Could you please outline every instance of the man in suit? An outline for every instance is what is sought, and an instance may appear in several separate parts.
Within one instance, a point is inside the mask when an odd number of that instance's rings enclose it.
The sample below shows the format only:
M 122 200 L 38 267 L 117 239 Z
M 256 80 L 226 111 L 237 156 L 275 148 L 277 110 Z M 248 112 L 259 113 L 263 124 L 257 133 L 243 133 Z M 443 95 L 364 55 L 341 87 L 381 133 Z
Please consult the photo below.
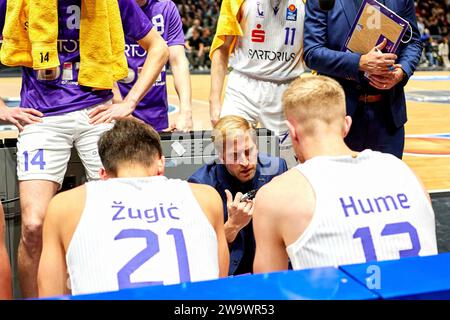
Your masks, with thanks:
M 220 162 L 207 164 L 197 170 L 188 180 L 189 182 L 206 184 L 215 188 L 222 198 L 225 224 L 225 233 L 230 252 L 230 258 L 229 275 L 235 275 L 251 273 L 255 251 L 255 242 L 252 223 L 253 197 L 243 200 L 243 195 L 253 190 L 257 190 L 277 176 L 288 170 L 285 160 L 258 152 L 255 142 L 255 133 L 248 121 L 242 117 L 229 115 L 221 118 L 216 124 L 212 133 L 212 137 Z
M 404 143 L 404 125 L 407 120 L 404 87 L 414 72 L 422 54 L 422 48 L 419 31 L 417 25 L 413 0 L 380 0 L 378 1 L 409 22 L 411 27 L 406 33 L 405 38 L 411 37 L 409 42 L 401 44 L 395 53 L 382 53 L 387 41 L 381 43 L 366 54 L 343 52 L 342 49 L 363 0 L 337 0 L 333 9 L 327 12 L 319 9 L 319 0 L 308 0 L 306 8 L 304 43 L 304 58 L 307 65 L 319 73 L 335 78 L 345 89 L 347 114 L 353 118 L 353 125 L 345 141 L 350 148 L 357 151 L 368 149 L 389 153 L 401 158 L 403 153 Z M 368 74 L 368 80 L 363 74 Z

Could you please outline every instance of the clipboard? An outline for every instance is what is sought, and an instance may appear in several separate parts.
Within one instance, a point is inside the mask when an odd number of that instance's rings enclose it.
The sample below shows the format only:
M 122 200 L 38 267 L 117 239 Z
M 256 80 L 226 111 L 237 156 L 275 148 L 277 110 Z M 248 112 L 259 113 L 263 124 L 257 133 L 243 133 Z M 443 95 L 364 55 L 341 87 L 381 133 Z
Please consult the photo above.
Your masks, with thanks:
M 362 4 L 357 15 L 343 47 L 342 51 L 357 53 L 366 54 L 385 39 L 387 40 L 387 45 L 382 51 L 386 53 L 394 53 L 400 44 L 410 24 L 404 19 L 385 6 L 374 0 L 363 0 Z

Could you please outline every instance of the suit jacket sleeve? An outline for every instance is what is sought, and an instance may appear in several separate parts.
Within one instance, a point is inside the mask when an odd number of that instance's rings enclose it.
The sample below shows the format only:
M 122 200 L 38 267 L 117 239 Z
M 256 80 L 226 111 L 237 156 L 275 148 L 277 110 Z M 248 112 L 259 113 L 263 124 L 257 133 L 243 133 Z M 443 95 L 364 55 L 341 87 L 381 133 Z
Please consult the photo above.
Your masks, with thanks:
M 309 0 L 306 4 L 306 12 L 304 34 L 304 59 L 307 66 L 312 69 L 317 71 L 322 74 L 337 78 L 343 78 L 349 80 L 359 81 L 359 68 L 360 54 L 354 53 L 348 53 L 340 51 L 332 50 L 327 47 L 328 28 L 327 19 L 327 12 L 320 10 L 317 0 Z
M 411 39 L 407 44 L 402 43 L 398 52 L 398 58 L 397 63 L 401 64 L 406 76 L 402 84 L 404 87 L 414 72 L 420 60 L 422 52 L 422 44 L 420 40 L 420 33 L 418 28 L 416 19 L 414 1 L 412 0 L 405 0 L 404 3 L 403 10 L 397 13 L 403 18 L 408 21 L 411 27 L 406 33 L 404 38 L 408 38 L 411 34 L 412 29 L 412 34 Z

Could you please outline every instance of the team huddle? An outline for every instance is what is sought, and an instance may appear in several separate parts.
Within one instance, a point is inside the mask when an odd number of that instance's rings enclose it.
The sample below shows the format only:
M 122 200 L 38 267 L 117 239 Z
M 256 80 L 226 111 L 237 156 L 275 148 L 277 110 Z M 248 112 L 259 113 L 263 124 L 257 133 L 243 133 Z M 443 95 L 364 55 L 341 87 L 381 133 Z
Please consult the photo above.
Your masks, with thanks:
M 385 40 L 364 55 L 341 51 L 345 36 L 336 30 L 348 30 L 363 1 L 337 1 L 334 10 L 323 12 L 315 0 L 224 0 L 211 50 L 210 120 L 213 127 L 211 136 L 218 159 L 200 168 L 186 181 L 164 177 L 165 160 L 159 136 L 161 131 L 192 130 L 191 86 L 180 17 L 175 4 L 169 0 L 113 0 L 105 1 L 106 20 L 122 22 L 123 40 L 113 36 L 95 40 L 103 46 L 122 41 L 128 68 L 111 63 L 111 69 L 126 75 L 118 79 L 98 71 L 104 59 L 97 56 L 85 27 L 88 14 L 93 25 L 105 16 L 94 14 L 83 0 L 59 0 L 55 13 L 59 19 L 42 24 L 36 22 L 41 12 L 29 17 L 27 7 L 34 0 L 0 0 L 0 27 L 3 37 L 1 59 L 4 64 L 22 66 L 21 108 L 8 108 L 0 99 L 0 120 L 12 122 L 19 130 L 17 156 L 22 226 L 18 257 L 20 287 L 24 298 L 103 292 L 143 286 L 215 279 L 221 277 L 294 269 L 303 269 L 437 254 L 434 214 L 428 194 L 418 178 L 402 160 L 406 107 L 403 89 L 420 59 L 421 49 L 414 15 L 404 17 L 411 25 L 411 40 L 393 53 L 384 53 Z M 72 147 L 76 148 L 90 182 L 71 190 L 58 193 L 64 178 Z M 280 158 L 258 152 L 255 130 L 257 126 L 271 129 L 280 140 Z M 166 63 L 170 64 L 180 104 L 179 115 L 173 123 L 169 123 L 166 81 Z M 35 62 L 33 54 L 45 40 L 56 47 L 58 66 L 49 66 L 52 57 Z M 34 24 L 57 33 L 53 40 L 28 32 L 14 32 L 14 26 L 29 19 L 31 30 Z M 0 271 L 0 297 L 11 297 L 11 275 Z M 397 12 L 409 13 L 415 2 L 379 1 Z M 3 211 L 0 207 L 0 267 L 8 259 L 3 249 Z M 319 75 L 302 76 L 307 66 L 318 71 Z M 225 86 L 228 65 L 232 67 Z M 88 84 L 89 75 L 95 81 Z

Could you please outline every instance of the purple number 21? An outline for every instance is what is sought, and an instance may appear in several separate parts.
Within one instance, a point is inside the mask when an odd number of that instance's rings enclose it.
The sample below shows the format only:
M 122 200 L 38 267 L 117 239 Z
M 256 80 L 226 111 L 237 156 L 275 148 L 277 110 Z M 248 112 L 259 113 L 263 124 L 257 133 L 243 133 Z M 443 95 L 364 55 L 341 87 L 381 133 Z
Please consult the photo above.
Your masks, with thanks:
M 140 287 L 149 285 L 162 284 L 162 281 L 144 282 L 132 283 L 130 279 L 132 273 L 133 273 L 145 263 L 160 251 L 158 238 L 157 234 L 149 230 L 133 229 L 124 229 L 114 238 L 117 240 L 132 238 L 142 238 L 146 239 L 146 247 L 121 268 L 117 275 L 118 279 L 119 289 L 132 288 Z M 172 235 L 174 238 L 179 268 L 180 282 L 186 282 L 190 281 L 190 273 L 184 236 L 182 230 L 173 228 L 167 232 L 167 235 Z

